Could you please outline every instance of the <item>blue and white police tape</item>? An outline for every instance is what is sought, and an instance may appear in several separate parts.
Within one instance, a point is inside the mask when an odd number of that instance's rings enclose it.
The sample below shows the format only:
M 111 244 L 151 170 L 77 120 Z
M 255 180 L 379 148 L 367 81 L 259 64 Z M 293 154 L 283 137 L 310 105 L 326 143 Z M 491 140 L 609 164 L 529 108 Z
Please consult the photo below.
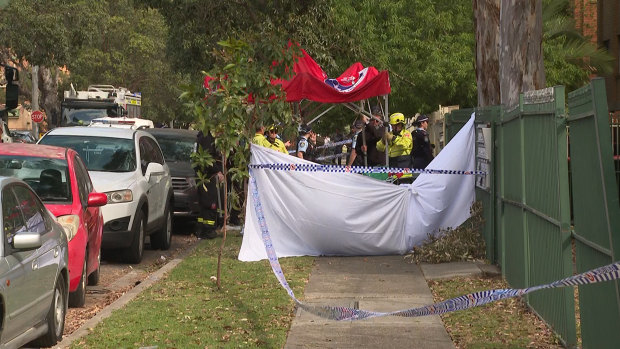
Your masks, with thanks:
M 348 139 L 346 140 L 342 140 L 344 141 L 326 143 L 326 144 L 317 147 L 314 149 L 319 149 L 330 148 L 343 145 L 352 143 L 352 139 Z
M 339 154 L 330 155 L 326 156 L 318 157 L 317 156 L 316 161 L 322 161 L 327 160 L 344 157 L 348 155 L 347 153 L 341 153 Z
M 495 301 L 524 295 L 538 290 L 590 284 L 620 279 L 620 261 L 547 284 L 521 289 L 499 289 L 476 292 L 426 306 L 390 312 L 376 312 L 346 307 L 309 305 L 300 301 L 296 298 L 285 277 L 280 265 L 270 236 L 260 200 L 256 181 L 252 175 L 252 169 L 250 169 L 250 183 L 253 203 L 261 231 L 262 238 L 272 270 L 279 282 L 289 295 L 299 307 L 311 313 L 324 318 L 340 321 L 345 320 L 357 320 L 385 316 L 417 317 L 419 316 L 436 315 L 454 311 L 462 310 L 482 305 Z
M 352 140 L 350 139 L 346 140 L 332 143 L 327 143 L 323 145 L 317 147 L 314 149 L 321 149 L 330 148 L 343 145 L 352 143 Z M 296 153 L 296 150 L 289 150 L 288 152 L 289 154 Z
M 250 169 L 265 169 L 285 171 L 308 172 L 352 173 L 360 173 L 364 174 L 371 173 L 416 173 L 439 174 L 464 175 L 486 175 L 486 171 L 462 170 L 421 169 L 405 168 L 383 167 L 346 166 L 334 165 L 310 164 L 273 163 L 275 164 L 253 164 L 249 165 Z

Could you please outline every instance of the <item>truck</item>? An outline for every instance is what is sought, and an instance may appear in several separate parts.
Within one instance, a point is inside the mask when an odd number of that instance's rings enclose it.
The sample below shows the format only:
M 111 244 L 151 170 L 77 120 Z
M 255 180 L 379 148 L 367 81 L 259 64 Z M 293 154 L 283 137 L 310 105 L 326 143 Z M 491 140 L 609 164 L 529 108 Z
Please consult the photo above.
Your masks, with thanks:
M 76 91 L 72 83 L 70 91 L 64 91 L 64 96 L 61 106 L 61 117 L 60 126 L 88 126 L 95 119 L 109 117 L 122 117 L 139 118 L 141 115 L 141 93 L 133 93 L 129 89 L 122 87 L 115 87 L 111 85 L 89 85 L 87 91 Z

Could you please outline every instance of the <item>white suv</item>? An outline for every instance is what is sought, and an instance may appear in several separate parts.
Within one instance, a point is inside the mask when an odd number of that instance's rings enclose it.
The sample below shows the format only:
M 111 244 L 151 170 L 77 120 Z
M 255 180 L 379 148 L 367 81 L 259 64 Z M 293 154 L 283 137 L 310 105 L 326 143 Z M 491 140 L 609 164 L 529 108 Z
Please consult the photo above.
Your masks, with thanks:
M 165 162 L 160 148 L 154 137 L 145 131 L 117 128 L 83 127 L 63 127 L 50 130 L 38 143 L 71 148 L 78 152 L 86 165 L 96 191 L 107 193 L 109 203 L 101 208 L 104 220 L 102 249 L 123 249 L 123 259 L 131 263 L 138 263 L 142 260 L 145 236 L 150 235 L 151 247 L 165 250 L 169 249 L 171 241 L 172 221 L 172 207 L 173 193 L 169 168 Z

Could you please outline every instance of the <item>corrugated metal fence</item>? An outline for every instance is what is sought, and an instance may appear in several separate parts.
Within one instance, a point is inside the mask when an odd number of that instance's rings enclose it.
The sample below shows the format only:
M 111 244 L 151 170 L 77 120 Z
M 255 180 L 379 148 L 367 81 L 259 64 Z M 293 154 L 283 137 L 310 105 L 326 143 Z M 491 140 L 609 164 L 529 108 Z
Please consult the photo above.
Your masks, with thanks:
M 570 94 L 567 114 L 564 86 L 523 93 L 517 106 L 507 109 L 498 106 L 456 111 L 446 116 L 446 135 L 451 138 L 469 118 L 472 112 L 476 111 L 477 170 L 486 170 L 488 175 L 476 179 L 476 197 L 483 203 L 485 223 L 483 233 L 487 248 L 487 259 L 501 266 L 503 275 L 512 287 L 521 288 L 543 284 L 616 261 L 620 250 L 620 213 L 606 101 L 604 80 L 595 79 L 591 84 Z M 618 283 L 613 282 L 580 287 L 579 296 L 582 342 L 583 348 L 613 348 L 620 344 L 620 294 Z M 530 294 L 525 299 L 529 306 L 554 329 L 566 346 L 573 347 L 577 344 L 574 288 L 563 288 L 540 291 Z M 572 196 L 569 196 L 569 158 L 572 175 Z M 574 232 L 571 228 L 571 200 L 574 220 Z M 572 245 L 576 245 L 576 258 L 572 253 Z

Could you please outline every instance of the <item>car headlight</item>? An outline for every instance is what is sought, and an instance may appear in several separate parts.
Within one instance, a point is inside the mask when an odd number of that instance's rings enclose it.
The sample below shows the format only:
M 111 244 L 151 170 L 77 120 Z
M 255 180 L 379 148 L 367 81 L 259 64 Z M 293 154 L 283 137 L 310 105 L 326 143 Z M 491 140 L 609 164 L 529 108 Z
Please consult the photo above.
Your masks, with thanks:
M 187 177 L 187 180 L 191 188 L 192 187 L 196 187 L 197 183 L 197 179 L 199 178 L 191 177 Z
M 79 215 L 65 215 L 57 218 L 57 220 L 61 225 L 64 229 L 65 233 L 67 236 L 68 241 L 71 241 L 77 233 L 79 225 Z
M 104 193 L 107 195 L 108 203 L 109 204 L 117 203 L 130 202 L 133 200 L 133 195 L 131 190 L 127 189 L 123 190 L 115 191 Z

